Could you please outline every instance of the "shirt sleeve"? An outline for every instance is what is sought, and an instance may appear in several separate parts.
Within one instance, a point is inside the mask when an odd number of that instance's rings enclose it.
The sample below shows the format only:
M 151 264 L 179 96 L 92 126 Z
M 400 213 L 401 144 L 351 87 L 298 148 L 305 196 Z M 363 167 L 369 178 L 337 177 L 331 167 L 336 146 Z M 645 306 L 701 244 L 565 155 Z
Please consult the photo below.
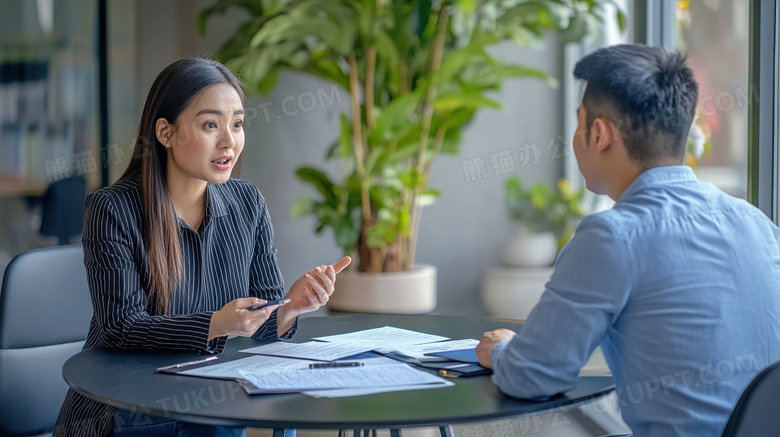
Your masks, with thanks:
M 573 238 L 562 251 L 556 262 L 554 272 L 540 301 L 529 316 L 521 331 L 513 339 L 499 342 L 490 354 L 494 373 L 491 379 L 502 391 L 511 396 L 531 399 L 544 398 L 573 389 L 576 385 L 580 370 L 604 337 L 609 327 L 614 323 L 627 302 L 632 285 L 631 265 L 624 244 L 598 216 L 588 216 L 581 222 Z
M 283 278 L 277 261 L 277 250 L 273 243 L 273 230 L 270 216 L 264 199 L 257 188 L 258 223 L 256 230 L 256 243 L 250 270 L 250 295 L 270 301 L 283 298 L 285 291 Z M 264 340 L 273 339 L 288 339 L 293 336 L 297 328 L 297 318 L 289 331 L 279 338 L 277 330 L 277 311 L 274 311 L 266 322 L 253 334 L 253 338 Z
M 224 347 L 225 339 L 207 340 L 212 311 L 183 315 L 149 315 L 148 310 L 148 296 L 142 286 L 140 271 L 133 256 L 132 247 L 136 246 L 128 231 L 127 212 L 120 204 L 115 204 L 106 193 L 96 192 L 87 197 L 85 213 L 85 224 L 82 239 L 84 259 L 96 322 L 102 334 L 102 343 L 105 347 L 127 349 L 158 349 L 195 350 L 206 353 L 220 353 Z

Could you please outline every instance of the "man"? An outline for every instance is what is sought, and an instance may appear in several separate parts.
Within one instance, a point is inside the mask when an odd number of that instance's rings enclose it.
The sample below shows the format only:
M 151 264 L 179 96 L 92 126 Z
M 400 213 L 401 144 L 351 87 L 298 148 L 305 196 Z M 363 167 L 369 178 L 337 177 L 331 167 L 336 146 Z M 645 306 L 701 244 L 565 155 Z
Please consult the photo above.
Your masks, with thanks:
M 699 182 L 690 167 L 681 165 L 698 97 L 698 87 L 682 55 L 640 45 L 621 45 L 595 51 L 576 64 L 574 76 L 588 83 L 578 113 L 579 126 L 572 145 L 588 190 L 609 196 L 618 203 L 610 210 L 585 217 L 568 245 L 561 251 L 546 291 L 519 334 L 503 329 L 485 333 L 476 349 L 481 364 L 494 370 L 493 380 L 504 393 L 520 398 L 544 398 L 574 388 L 581 368 L 599 344 L 615 379 L 621 414 L 636 436 L 720 436 L 740 393 L 759 370 L 780 358 L 780 231 L 761 211 L 744 201 L 726 195 L 711 184 Z

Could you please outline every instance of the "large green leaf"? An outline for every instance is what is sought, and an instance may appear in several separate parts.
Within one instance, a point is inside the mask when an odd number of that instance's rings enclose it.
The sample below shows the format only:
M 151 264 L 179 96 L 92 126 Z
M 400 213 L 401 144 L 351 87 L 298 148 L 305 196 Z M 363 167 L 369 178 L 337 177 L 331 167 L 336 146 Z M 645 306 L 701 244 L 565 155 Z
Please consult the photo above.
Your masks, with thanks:
M 420 188 L 424 183 L 424 175 L 415 168 L 410 168 L 401 173 L 400 178 L 406 188 L 412 189 L 412 190 Z
M 398 148 L 388 154 L 386 161 L 389 164 L 393 164 L 398 163 L 411 157 L 415 155 L 418 151 L 419 147 L 417 141 L 419 138 L 419 132 L 416 137 L 412 140 L 404 144 L 399 144 Z
M 260 85 L 266 78 L 269 73 L 282 59 L 291 54 L 298 48 L 299 43 L 291 41 L 277 44 L 273 47 L 268 47 L 261 50 L 251 50 L 246 55 L 235 58 L 228 62 L 228 66 L 239 73 L 246 83 L 255 89 L 260 89 Z
M 429 80 L 421 82 L 420 86 L 424 88 L 430 85 L 438 86 L 448 82 L 456 75 L 468 66 L 470 62 L 476 62 L 479 58 L 483 58 L 487 55 L 483 47 L 477 44 L 471 44 L 471 45 L 451 51 L 443 60 L 439 70 L 430 76 Z
M 402 61 L 396 44 L 386 32 L 376 32 L 375 37 L 375 41 L 377 52 L 377 64 L 378 70 L 386 70 L 389 77 L 388 84 L 393 87 L 393 92 L 399 92 L 400 86 L 399 82 L 400 78 L 400 70 Z
M 322 171 L 307 167 L 297 169 L 296 174 L 299 179 L 314 186 L 323 197 L 326 203 L 332 207 L 336 207 L 340 204 L 335 193 L 336 188 L 333 182 Z
M 342 28 L 336 23 L 311 16 L 305 16 L 279 15 L 270 20 L 255 34 L 250 43 L 250 47 L 259 47 L 263 46 L 266 50 L 285 41 L 292 41 L 303 43 L 307 37 L 313 37 L 323 42 L 338 53 L 345 55 L 352 51 L 354 35 L 347 29 Z
M 310 58 L 311 66 L 301 69 L 317 75 L 327 80 L 334 81 L 346 89 L 349 89 L 349 82 L 348 77 L 342 70 L 337 61 L 332 55 L 329 50 L 324 49 L 320 49 L 311 52 Z
M 377 166 L 381 167 L 381 160 L 387 153 L 385 149 L 381 147 L 373 147 L 369 152 L 368 156 L 366 160 L 364 169 L 366 174 L 372 174 Z
M 257 89 L 263 96 L 268 96 L 277 82 L 280 74 L 280 68 L 272 67 L 264 77 L 258 82 Z
M 432 121 L 432 131 L 436 132 L 441 126 L 447 130 L 447 137 L 449 138 L 471 121 L 476 111 L 474 108 L 460 108 L 445 114 L 436 114 Z
M 392 101 L 380 112 L 375 121 L 375 128 L 369 133 L 368 142 L 383 142 L 389 139 L 387 135 L 393 129 L 397 126 L 408 123 L 410 115 L 412 114 L 420 103 L 422 98 L 422 93 L 419 91 L 415 91 L 397 98 Z
M 447 112 L 463 108 L 472 108 L 491 107 L 495 109 L 500 109 L 501 107 L 499 103 L 482 95 L 482 93 L 473 92 L 471 93 L 462 93 L 441 95 L 434 103 L 434 109 L 438 111 Z
M 346 158 L 353 156 L 353 143 L 351 122 L 345 113 L 340 113 L 340 134 L 339 138 L 328 150 L 325 157 L 329 159 L 336 157 Z
M 434 203 L 440 195 L 440 191 L 433 189 L 427 189 L 425 190 L 421 190 L 418 196 L 417 205 L 421 207 L 428 206 Z
M 462 136 L 460 130 L 453 129 L 446 131 L 442 147 L 440 151 L 441 154 L 457 154 L 459 150 L 459 146 L 461 142 Z
M 289 13 L 293 16 L 302 16 L 323 17 L 323 15 L 337 23 L 341 27 L 354 32 L 354 21 L 358 12 L 356 10 L 356 3 L 348 1 L 344 2 L 339 2 L 331 0 L 307 0 L 298 2 L 298 6 Z
M 359 230 L 355 225 L 350 215 L 341 215 L 333 224 L 333 229 L 337 244 L 343 249 L 345 253 L 350 253 L 359 239 Z
M 310 214 L 314 212 L 314 208 L 315 202 L 311 197 L 303 195 L 296 199 L 291 206 L 290 211 L 290 216 L 294 219 L 302 217 Z
M 200 34 L 205 36 L 207 22 L 210 17 L 215 14 L 223 15 L 229 7 L 239 7 L 245 9 L 250 16 L 258 16 L 263 14 L 263 7 L 260 1 L 254 0 L 220 0 L 210 7 L 203 10 L 198 14 L 197 21 L 197 27 Z

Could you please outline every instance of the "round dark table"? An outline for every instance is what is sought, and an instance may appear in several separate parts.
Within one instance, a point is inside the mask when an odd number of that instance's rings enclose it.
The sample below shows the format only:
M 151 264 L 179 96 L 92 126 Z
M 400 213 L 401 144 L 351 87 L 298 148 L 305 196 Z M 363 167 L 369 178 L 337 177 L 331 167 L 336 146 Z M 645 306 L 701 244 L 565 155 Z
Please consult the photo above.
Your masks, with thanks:
M 314 398 L 300 394 L 247 395 L 234 381 L 158 373 L 155 368 L 199 358 L 203 355 L 175 352 L 126 350 L 112 350 L 96 347 L 77 354 L 68 360 L 63 367 L 64 378 L 74 390 L 95 400 L 120 408 L 194 423 L 272 428 L 279 430 L 286 428 L 317 429 L 364 429 L 439 426 L 443 431 L 450 424 L 542 413 L 551 409 L 581 405 L 615 390 L 611 377 L 582 377 L 577 388 L 546 401 L 531 401 L 515 399 L 500 392 L 488 375 L 454 379 L 455 386 L 430 389 L 394 392 L 343 398 Z M 355 315 L 334 317 L 313 317 L 300 319 L 295 341 L 301 342 L 314 337 L 385 326 L 392 326 L 454 338 L 479 338 L 484 331 L 504 327 L 518 331 L 523 324 L 461 317 L 443 316 Z M 249 338 L 232 338 L 218 360 L 223 361 L 245 357 L 239 350 L 265 343 Z

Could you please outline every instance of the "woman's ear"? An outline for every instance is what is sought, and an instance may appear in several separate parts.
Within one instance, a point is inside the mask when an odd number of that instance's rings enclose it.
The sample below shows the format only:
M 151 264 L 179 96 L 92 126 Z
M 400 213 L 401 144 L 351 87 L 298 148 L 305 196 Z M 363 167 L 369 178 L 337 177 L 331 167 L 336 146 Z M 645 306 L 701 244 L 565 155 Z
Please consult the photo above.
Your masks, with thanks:
M 173 134 L 173 127 L 169 124 L 167 120 L 163 118 L 159 118 L 156 122 L 155 129 L 155 133 L 158 140 L 164 147 L 168 148 L 172 147 L 170 141 Z

